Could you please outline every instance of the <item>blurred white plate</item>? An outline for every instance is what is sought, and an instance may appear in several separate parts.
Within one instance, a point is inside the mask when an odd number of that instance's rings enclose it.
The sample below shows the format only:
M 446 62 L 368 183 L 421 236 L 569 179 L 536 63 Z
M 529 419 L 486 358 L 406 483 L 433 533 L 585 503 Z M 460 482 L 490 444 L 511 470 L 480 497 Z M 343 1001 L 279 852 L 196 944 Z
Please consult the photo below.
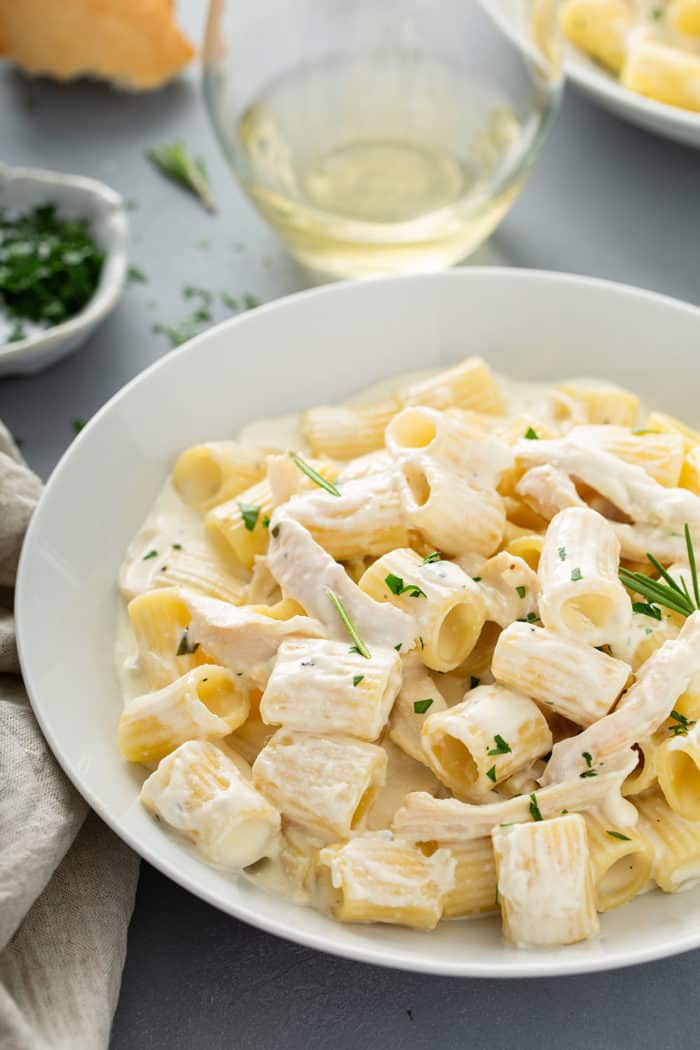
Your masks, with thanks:
M 0 376 L 31 374 L 49 366 L 80 347 L 112 309 L 120 297 L 126 280 L 128 224 L 125 205 L 121 196 L 98 180 L 32 168 L 10 167 L 0 163 L 0 207 L 12 213 L 25 211 L 38 205 L 55 203 L 60 216 L 86 219 L 96 242 L 106 257 L 95 293 L 83 309 L 68 320 L 14 342 L 0 344 Z
M 315 948 L 374 963 L 439 974 L 513 977 L 576 973 L 637 963 L 700 946 L 700 889 L 676 897 L 652 893 L 603 918 L 598 940 L 554 951 L 519 951 L 503 945 L 497 921 L 446 922 L 431 934 L 384 926 L 345 926 L 214 869 L 141 809 L 136 796 L 145 772 L 121 760 L 116 733 L 121 704 L 113 667 L 117 572 L 126 547 L 181 449 L 199 441 L 230 437 L 246 422 L 342 398 L 396 372 L 443 367 L 475 352 L 514 378 L 554 381 L 582 373 L 629 385 L 660 409 L 700 424 L 696 388 L 697 348 L 700 341 L 700 310 L 639 290 L 578 277 L 510 270 L 475 269 L 332 286 L 281 300 L 215 327 L 159 361 L 117 394 L 76 439 L 53 474 L 30 526 L 20 564 L 17 592 L 18 635 L 23 671 L 35 711 L 54 753 L 80 792 L 114 830 L 147 860 L 183 886 L 228 913 L 264 929 Z
M 567 44 L 565 51 L 565 70 L 568 77 L 586 94 L 605 108 L 631 123 L 662 136 L 700 149 L 700 114 L 649 99 L 635 93 L 625 87 L 612 75 L 575 48 Z

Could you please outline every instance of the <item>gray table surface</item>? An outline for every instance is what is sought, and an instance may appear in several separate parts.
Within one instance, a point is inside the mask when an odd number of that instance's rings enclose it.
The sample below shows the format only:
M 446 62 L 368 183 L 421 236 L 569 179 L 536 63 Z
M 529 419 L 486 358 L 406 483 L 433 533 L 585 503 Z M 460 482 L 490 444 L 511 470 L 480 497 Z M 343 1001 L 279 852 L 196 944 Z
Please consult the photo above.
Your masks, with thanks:
M 220 914 L 143 864 L 112 1044 L 113 1050 L 220 1050 L 399 1048 L 454 1047 L 656 1050 L 697 1045 L 697 970 L 700 951 L 626 971 L 584 977 L 513 982 L 442 979 L 385 970 L 329 957 L 280 940 Z M 305 279 L 230 180 L 207 124 L 195 73 L 153 97 L 127 96 L 90 84 L 64 86 L 28 81 L 4 68 L 0 72 L 0 158 L 9 163 L 25 163 L 101 177 L 131 199 L 132 261 L 147 273 L 148 283 L 130 285 L 115 312 L 82 351 L 36 377 L 0 381 L 0 415 L 22 441 L 29 463 L 45 478 L 73 437 L 73 418 L 86 419 L 129 379 L 168 350 L 167 339 L 152 330 L 156 321 L 171 323 L 188 315 L 182 287 L 189 283 L 269 300 L 304 287 Z M 475 261 L 583 273 L 638 285 L 700 304 L 700 154 L 622 124 L 569 89 L 558 121 L 534 175 L 511 213 Z M 221 207 L 214 218 L 154 173 L 144 158 L 145 147 L 180 136 L 206 156 Z M 182 5 L 185 22 L 198 38 L 203 4 L 190 0 Z

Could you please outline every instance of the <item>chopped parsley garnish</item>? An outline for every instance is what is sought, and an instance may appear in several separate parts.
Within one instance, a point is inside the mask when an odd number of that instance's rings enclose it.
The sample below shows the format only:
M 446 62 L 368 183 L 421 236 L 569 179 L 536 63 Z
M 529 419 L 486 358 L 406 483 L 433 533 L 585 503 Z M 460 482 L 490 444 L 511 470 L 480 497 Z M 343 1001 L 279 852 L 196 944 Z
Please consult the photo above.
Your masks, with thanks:
M 356 687 L 359 685 L 364 678 L 364 675 L 357 675 L 353 677 L 353 686 Z
M 424 558 L 422 564 L 431 564 L 435 562 L 440 561 L 442 556 L 438 551 L 433 551 Z
M 242 299 L 243 305 L 246 310 L 253 309 L 260 305 L 260 301 L 258 297 L 251 293 L 248 292 L 243 294 Z
M 276 539 L 279 536 L 280 532 L 280 526 L 279 524 L 274 526 L 271 530 L 271 536 Z
M 61 218 L 54 204 L 43 204 L 11 219 L 0 207 L 0 301 L 9 318 L 30 321 L 47 326 L 55 325 L 79 313 L 95 293 L 105 260 L 84 220 Z M 25 334 L 18 323 L 12 333 L 12 342 L 23 338 Z
M 198 299 L 203 303 L 207 305 L 211 305 L 213 298 L 212 293 L 207 289 L 200 286 L 190 285 L 185 285 L 182 291 L 183 298 L 188 300 L 191 299 Z
M 616 839 L 627 842 L 632 841 L 631 838 L 618 831 L 607 829 L 606 834 Z
M 292 461 L 298 469 L 317 485 L 335 497 L 341 497 L 339 489 L 331 482 L 322 477 L 312 466 L 305 461 L 294 451 L 290 451 L 289 455 Z
M 570 576 L 572 582 L 577 582 L 583 579 L 583 575 L 579 567 L 575 567 L 571 572 L 571 578 Z
M 269 528 L 270 522 L 270 516 L 266 515 L 263 519 L 262 522 L 262 526 L 266 528 Z
M 486 772 L 486 776 L 490 778 L 494 784 L 496 781 L 496 773 L 495 764 Z
M 80 418 L 74 418 L 72 421 L 72 428 L 76 434 L 81 432 L 86 425 L 86 421 Z
M 179 543 L 172 543 L 172 548 L 179 551 L 183 549 L 181 544 Z
M 582 755 L 588 769 L 591 769 L 593 764 L 592 755 L 588 752 L 583 752 Z
M 687 617 L 700 608 L 700 584 L 698 580 L 696 557 L 688 523 L 684 523 L 684 533 L 693 593 L 692 598 L 685 580 L 681 575 L 680 585 L 651 553 L 647 552 L 647 558 L 662 579 L 653 579 L 641 573 L 633 572 L 623 568 L 619 569 L 619 578 L 624 585 L 650 602 L 669 609 Z
M 154 558 L 158 556 L 158 551 L 154 549 L 150 549 L 143 557 L 142 560 L 148 560 Z
M 342 601 L 338 595 L 331 588 L 326 588 L 326 593 L 337 612 L 341 620 L 352 640 L 354 644 L 352 651 L 356 649 L 358 653 L 366 659 L 371 659 L 371 654 L 367 647 L 361 638 Z
M 530 425 L 524 435 L 525 438 L 531 440 L 538 440 L 539 436 L 535 430 Z
M 432 698 L 428 698 L 423 700 L 415 701 L 413 707 L 415 713 L 420 714 L 425 713 L 434 702 Z
M 687 735 L 690 728 L 696 724 L 695 720 L 690 720 L 684 715 L 674 709 L 671 712 L 669 717 L 675 723 L 667 727 L 673 736 Z
M 222 304 L 232 311 L 235 311 L 239 309 L 239 304 L 237 300 L 227 292 L 223 291 L 220 295 L 220 297 Z
M 481 582 L 482 578 L 481 576 L 475 576 L 471 579 L 473 579 L 473 582 Z
M 424 650 L 424 641 L 422 636 L 418 636 L 417 640 L 419 644 L 421 650 Z
M 203 328 L 213 320 L 212 316 L 208 308 L 204 306 L 200 306 L 176 325 L 166 325 L 159 322 L 153 326 L 153 332 L 165 334 L 172 346 L 176 347 L 181 345 L 201 332 Z
M 407 1010 L 406 1008 L 406 1013 L 410 1021 L 413 1022 L 414 1018 L 412 1009 L 408 1008 Z
M 411 597 L 427 597 L 424 591 L 416 585 L 412 584 L 405 584 L 402 578 L 390 573 L 385 578 L 385 582 L 389 589 L 394 595 L 398 596 L 405 594 Z
M 251 532 L 255 529 L 261 511 L 261 507 L 243 502 L 238 503 L 245 529 Z
M 184 143 L 180 141 L 170 144 L 166 144 L 149 149 L 146 155 L 161 173 L 197 196 L 206 209 L 211 212 L 216 211 L 216 206 L 212 195 L 207 172 L 203 159 L 192 157 Z
M 399 643 L 394 646 L 394 647 L 397 652 L 399 652 L 400 651 L 402 647 L 402 643 Z
M 199 647 L 198 641 L 190 645 L 188 632 L 189 628 L 186 628 L 181 637 L 176 653 L 177 656 L 189 655 L 195 653 Z
M 132 283 L 146 283 L 148 279 L 143 271 L 137 265 L 129 265 L 127 272 L 127 280 Z
M 660 7 L 656 7 L 651 10 L 650 14 L 650 18 L 655 21 L 657 21 L 661 19 L 663 15 L 663 9 Z
M 525 586 L 521 585 L 515 588 L 517 593 L 521 599 L 524 599 L 526 595 L 527 589 Z
M 657 620 L 661 620 L 661 610 L 656 605 L 640 602 L 632 602 L 632 608 L 633 612 L 645 615 L 653 618 Z
M 588 778 L 597 776 L 597 771 L 593 769 L 588 769 L 580 774 L 580 778 Z
M 558 549 L 558 555 L 561 561 L 565 561 L 567 558 L 567 551 L 565 546 L 560 546 Z
M 470 689 L 473 689 L 479 686 L 480 682 L 480 678 L 472 675 L 470 678 Z
M 530 815 L 534 821 L 542 821 L 543 819 L 535 794 L 531 793 L 529 796 L 530 802 L 529 807 Z
M 494 756 L 512 753 L 512 750 L 509 744 L 505 741 L 501 735 L 495 734 L 494 739 L 495 747 L 487 751 L 489 756 Z

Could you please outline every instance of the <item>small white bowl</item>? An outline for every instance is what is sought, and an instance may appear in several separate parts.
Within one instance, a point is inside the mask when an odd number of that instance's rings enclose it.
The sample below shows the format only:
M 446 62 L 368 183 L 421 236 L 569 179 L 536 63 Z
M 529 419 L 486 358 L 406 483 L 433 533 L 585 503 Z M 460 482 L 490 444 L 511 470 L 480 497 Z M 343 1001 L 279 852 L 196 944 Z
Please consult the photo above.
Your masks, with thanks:
M 83 310 L 61 323 L 17 341 L 0 345 L 0 376 L 29 374 L 42 370 L 78 348 L 113 308 L 121 295 L 126 280 L 127 260 L 128 222 L 124 200 L 119 194 L 97 180 L 32 168 L 11 167 L 0 163 L 0 208 L 8 209 L 11 213 L 23 211 L 45 203 L 55 203 L 61 216 L 86 219 L 99 248 L 105 253 L 105 260 L 96 291 Z

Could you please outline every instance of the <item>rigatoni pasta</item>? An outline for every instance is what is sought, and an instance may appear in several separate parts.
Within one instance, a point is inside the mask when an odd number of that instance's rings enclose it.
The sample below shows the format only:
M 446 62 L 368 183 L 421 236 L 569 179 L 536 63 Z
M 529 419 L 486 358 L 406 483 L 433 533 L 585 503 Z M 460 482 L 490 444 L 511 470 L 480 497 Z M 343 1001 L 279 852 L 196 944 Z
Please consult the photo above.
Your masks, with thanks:
M 118 640 L 118 670 L 126 698 L 117 733 L 124 758 L 145 767 L 141 803 L 212 863 L 266 886 L 278 886 L 342 922 L 399 924 L 429 931 L 442 919 L 501 913 L 505 938 L 520 946 L 560 946 L 596 935 L 601 915 L 625 903 L 654 881 L 669 892 L 700 879 L 700 592 L 694 545 L 700 541 L 700 432 L 658 412 L 641 418 L 634 393 L 583 380 L 530 393 L 525 404 L 478 359 L 472 357 L 444 373 L 401 383 L 364 404 L 310 409 L 299 427 L 282 422 L 268 439 L 258 426 L 238 439 L 197 445 L 182 453 L 155 509 L 129 546 L 120 576 L 120 594 L 129 605 Z

